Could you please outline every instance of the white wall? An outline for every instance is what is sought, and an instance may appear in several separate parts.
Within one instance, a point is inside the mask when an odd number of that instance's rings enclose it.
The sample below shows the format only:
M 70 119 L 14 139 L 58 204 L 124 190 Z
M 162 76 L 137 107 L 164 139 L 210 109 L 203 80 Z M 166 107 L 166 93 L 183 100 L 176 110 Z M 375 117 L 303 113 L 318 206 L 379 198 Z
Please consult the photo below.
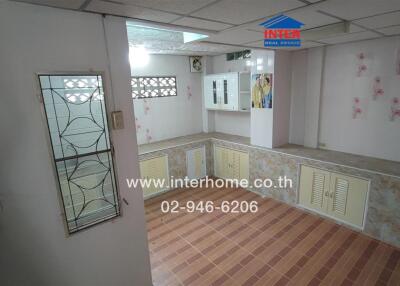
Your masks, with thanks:
M 310 49 L 305 52 L 295 52 L 293 71 L 292 92 L 292 101 L 290 142 L 302 145 L 300 130 L 304 130 L 304 145 L 312 147 L 319 146 L 328 149 L 392 160 L 400 161 L 400 118 L 392 122 L 389 120 L 390 102 L 393 97 L 399 97 L 400 83 L 400 76 L 396 74 L 396 54 L 400 46 L 400 37 L 391 37 L 338 45 L 326 46 L 325 56 L 322 48 Z M 381 77 L 384 96 L 376 101 L 372 100 L 374 77 Z M 357 77 L 357 54 L 363 52 L 366 57 L 367 70 L 361 77 Z M 363 114 L 356 119 L 352 118 L 353 97 L 359 97 L 362 101 Z M 306 96 L 302 95 L 306 88 Z M 306 71 L 305 75 L 300 71 Z M 302 80 L 305 84 L 301 85 Z
M 202 73 L 190 73 L 189 57 L 185 56 L 161 55 L 150 55 L 150 61 L 145 67 L 132 67 L 131 72 L 133 76 L 176 76 L 177 84 L 177 96 L 173 96 L 164 98 L 140 99 L 134 100 L 134 109 L 137 122 L 140 126 L 137 131 L 137 135 L 139 144 L 148 143 L 147 133 L 152 137 L 150 142 L 159 141 L 165 139 L 202 132 Z M 146 106 L 150 109 L 146 112 Z M 192 94 L 190 97 L 189 92 Z
M 289 141 L 290 118 L 291 100 L 291 86 L 292 64 L 291 53 L 287 51 L 278 51 L 275 52 L 274 65 L 274 88 L 273 111 L 273 147 L 277 147 L 288 143 Z
M 319 144 L 320 114 L 321 94 L 323 88 L 322 83 L 325 60 L 325 47 L 314 48 L 292 52 L 293 56 L 291 92 L 291 104 L 289 142 L 295 144 L 303 145 L 307 147 L 317 148 Z
M 213 124 L 214 130 L 218 132 L 250 137 L 250 112 L 241 112 L 219 111 L 208 111 L 211 116 L 214 115 L 213 119 L 209 120 L 209 124 Z M 226 61 L 226 54 L 217 56 L 213 56 L 211 61 L 212 63 L 212 68 L 210 73 L 218 73 L 233 72 L 250 71 L 250 68 L 246 64 L 246 60 Z
M 249 112 L 241 112 L 219 111 L 214 111 L 215 131 L 230 134 L 248 137 L 250 136 L 250 127 Z
M 202 86 L 201 84 L 202 92 L 202 118 L 203 132 L 207 132 L 206 133 L 215 131 L 215 127 L 214 112 L 207 110 L 205 106 L 205 96 L 203 92 L 204 82 L 204 76 L 208 74 L 212 74 L 212 68 L 213 60 L 211 56 L 204 56 L 202 59 L 203 68 L 202 77 Z
M 293 52 L 292 53 L 291 95 L 290 126 L 289 142 L 293 144 L 304 145 L 305 123 L 305 112 L 307 80 L 307 50 L 302 50 Z
M 319 126 L 320 110 L 320 105 L 322 86 L 322 82 L 324 69 L 325 51 L 325 47 L 316 47 L 308 50 L 307 61 L 307 75 L 306 86 L 305 109 L 305 125 L 304 129 L 305 133 L 304 138 L 304 144 L 305 146 L 314 148 L 318 147 Z
M 226 58 L 226 54 L 221 54 L 223 55 L 213 56 L 212 59 L 212 67 L 213 73 L 235 72 L 241 72 L 243 71 L 248 72 L 252 69 L 248 66 L 246 66 L 246 59 L 241 60 L 237 60 L 227 61 Z
M 138 177 L 138 160 L 130 94 L 127 38 L 124 21 L 116 18 L 106 18 L 106 28 L 109 41 L 111 72 L 108 67 L 101 16 L 9 2 L 0 2 L 0 38 L 5 39 L 0 46 L 0 83 L 2 90 L 0 109 L 1 144 L 0 235 L 1 254 L 0 259 L 1 285 L 151 285 L 151 281 L 142 196 L 140 191 L 127 189 L 124 177 Z M 86 71 L 90 70 L 105 71 L 107 83 L 113 78 L 112 95 L 107 88 L 111 108 L 124 110 L 126 129 L 112 132 L 116 154 L 116 166 L 121 196 L 128 201 L 129 205 L 122 204 L 123 216 L 67 237 L 58 197 L 58 188 L 52 165 L 52 159 L 45 122 L 39 101 L 35 73 L 57 71 Z
M 396 75 L 396 52 L 400 47 L 400 37 L 394 37 L 327 47 L 320 117 L 320 127 L 319 142 L 327 144 L 325 148 L 346 152 L 400 161 L 400 118 L 393 122 L 389 121 L 390 101 L 395 97 L 400 98 L 400 75 Z M 360 52 L 365 53 L 368 68 L 366 74 L 360 77 L 356 76 L 357 65 L 355 56 Z M 376 76 L 381 77 L 384 96 L 376 101 L 372 99 L 372 84 Z M 358 97 L 366 102 L 363 106 L 365 114 L 356 119 L 352 118 L 353 97 Z

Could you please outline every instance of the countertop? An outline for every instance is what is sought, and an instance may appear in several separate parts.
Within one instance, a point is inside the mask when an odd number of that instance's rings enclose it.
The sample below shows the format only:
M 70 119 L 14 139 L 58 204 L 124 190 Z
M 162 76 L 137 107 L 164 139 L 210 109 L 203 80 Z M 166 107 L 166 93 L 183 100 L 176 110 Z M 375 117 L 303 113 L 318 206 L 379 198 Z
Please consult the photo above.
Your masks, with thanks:
M 285 145 L 275 148 L 268 148 L 251 145 L 250 138 L 246 137 L 215 132 L 211 133 L 201 133 L 185 136 L 170 139 L 152 143 L 139 145 L 139 155 L 144 154 L 184 145 L 203 141 L 213 139 L 225 141 L 271 152 L 275 152 L 298 157 L 330 163 L 359 169 L 393 176 L 400 177 L 400 162 L 381 159 L 358 155 L 335 151 L 310 148 L 298 145 L 290 144 Z

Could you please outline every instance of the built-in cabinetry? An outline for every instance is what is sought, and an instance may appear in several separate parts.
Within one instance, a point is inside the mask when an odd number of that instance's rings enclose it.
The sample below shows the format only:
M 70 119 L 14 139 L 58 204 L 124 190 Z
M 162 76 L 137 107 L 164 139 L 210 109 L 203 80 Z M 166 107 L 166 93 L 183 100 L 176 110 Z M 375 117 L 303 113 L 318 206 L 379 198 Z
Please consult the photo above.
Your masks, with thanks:
M 205 146 L 201 146 L 203 147 L 193 149 L 186 151 L 186 157 L 187 177 L 190 179 L 198 179 L 202 178 L 206 176 L 206 165 Z
M 306 208 L 328 216 L 358 228 L 363 228 L 366 204 L 369 185 L 369 181 L 364 179 L 344 175 L 306 166 L 302 165 L 301 170 L 299 190 L 299 203 Z
M 232 73 L 211 74 L 204 77 L 203 89 L 205 101 L 205 107 L 208 109 L 234 111 L 250 111 L 250 73 L 230 72 Z
M 246 152 L 231 149 L 217 146 L 215 146 L 214 151 L 214 165 L 215 175 L 220 178 L 229 179 L 236 179 L 240 180 L 244 179 L 249 180 L 249 154 Z
M 159 184 L 156 188 L 154 183 L 158 181 L 160 183 L 163 179 L 166 185 L 169 181 L 168 166 L 168 157 L 165 155 L 157 157 L 140 161 L 140 168 L 141 178 L 147 180 L 151 183 L 147 187 L 143 187 L 143 193 L 144 197 L 149 197 L 157 193 L 166 189 L 166 186 L 161 187 Z

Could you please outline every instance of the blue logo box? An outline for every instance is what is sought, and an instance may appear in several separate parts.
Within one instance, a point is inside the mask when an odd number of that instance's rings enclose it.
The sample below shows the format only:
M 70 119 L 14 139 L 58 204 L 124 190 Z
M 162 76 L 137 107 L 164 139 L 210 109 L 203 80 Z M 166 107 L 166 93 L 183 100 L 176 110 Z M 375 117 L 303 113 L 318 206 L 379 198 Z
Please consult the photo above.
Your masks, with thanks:
M 301 40 L 299 39 L 264 39 L 264 47 L 300 47 L 301 45 Z

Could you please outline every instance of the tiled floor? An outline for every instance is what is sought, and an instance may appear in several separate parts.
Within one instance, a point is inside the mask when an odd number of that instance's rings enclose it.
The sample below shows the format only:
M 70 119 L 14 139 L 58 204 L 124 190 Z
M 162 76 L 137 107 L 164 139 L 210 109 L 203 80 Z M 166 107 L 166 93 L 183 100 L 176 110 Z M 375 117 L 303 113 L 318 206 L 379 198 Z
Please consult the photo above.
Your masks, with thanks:
M 400 250 L 338 225 L 272 199 L 264 199 L 253 193 L 238 189 L 197 189 L 195 190 L 177 190 L 146 201 L 146 214 L 153 280 L 154 286 L 169 285 L 338 285 L 400 285 Z M 160 210 L 160 203 L 164 200 L 178 200 L 182 206 L 187 200 L 200 201 L 214 201 L 214 206 L 220 205 L 223 200 L 257 200 L 259 207 L 258 213 L 225 214 L 220 211 L 209 213 L 189 213 L 182 211 L 176 214 L 163 214 Z

